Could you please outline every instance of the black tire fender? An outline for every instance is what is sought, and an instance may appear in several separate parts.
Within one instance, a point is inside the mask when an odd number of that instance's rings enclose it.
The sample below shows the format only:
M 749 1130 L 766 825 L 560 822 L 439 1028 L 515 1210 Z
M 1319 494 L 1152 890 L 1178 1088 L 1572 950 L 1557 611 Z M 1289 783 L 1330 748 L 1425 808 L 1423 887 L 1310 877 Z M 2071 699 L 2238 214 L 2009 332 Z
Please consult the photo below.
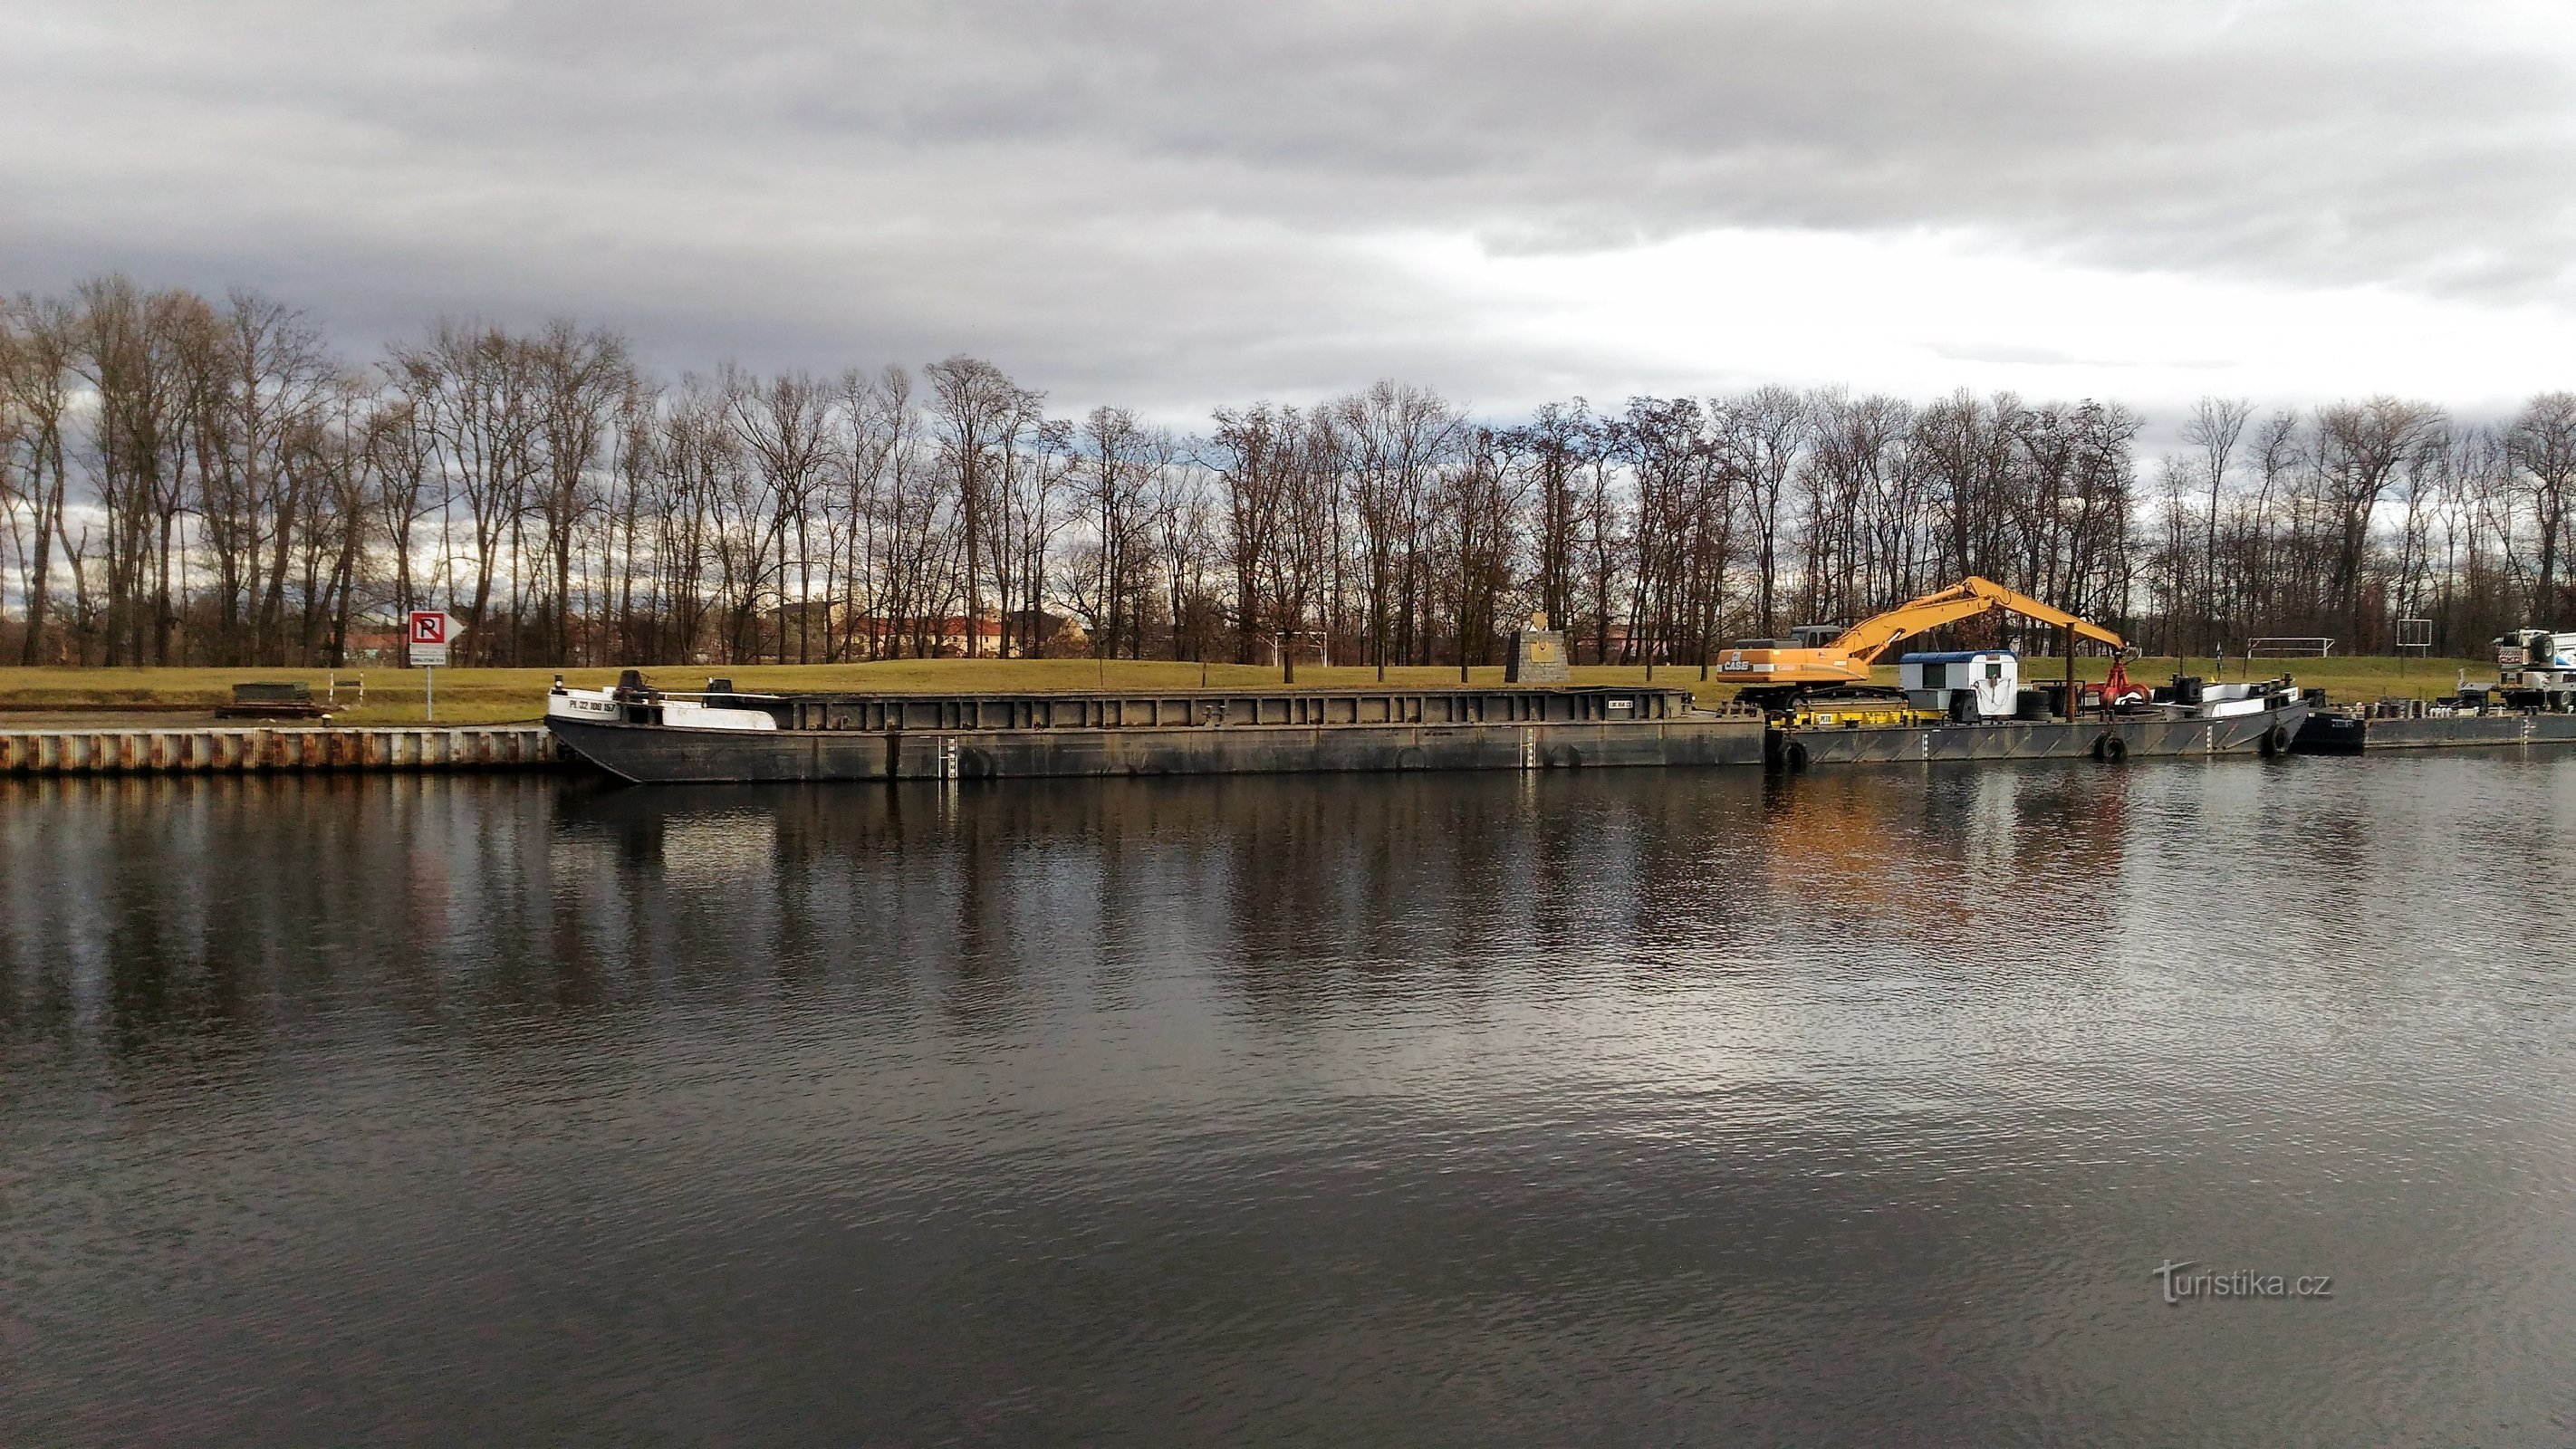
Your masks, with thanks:
M 1792 773 L 1804 772 L 1809 766 L 1809 752 L 1803 743 L 1793 740 L 1786 744 L 1783 751 L 1783 761 L 1787 769 Z
M 2117 734 L 2105 734 L 2096 739 L 2091 754 L 2098 761 L 2108 764 L 2120 764 L 2127 758 L 2128 748 L 2124 739 Z

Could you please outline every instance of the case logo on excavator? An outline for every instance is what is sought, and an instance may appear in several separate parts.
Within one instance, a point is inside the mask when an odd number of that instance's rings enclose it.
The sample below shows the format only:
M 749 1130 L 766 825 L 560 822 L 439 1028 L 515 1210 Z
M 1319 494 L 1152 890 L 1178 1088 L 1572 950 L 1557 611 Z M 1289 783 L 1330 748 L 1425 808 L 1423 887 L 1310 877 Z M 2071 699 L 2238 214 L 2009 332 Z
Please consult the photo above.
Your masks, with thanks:
M 1720 673 L 1733 672 L 1768 672 L 1769 665 L 1758 666 L 1746 660 L 1741 651 L 1731 651 L 1720 662 L 1719 667 Z

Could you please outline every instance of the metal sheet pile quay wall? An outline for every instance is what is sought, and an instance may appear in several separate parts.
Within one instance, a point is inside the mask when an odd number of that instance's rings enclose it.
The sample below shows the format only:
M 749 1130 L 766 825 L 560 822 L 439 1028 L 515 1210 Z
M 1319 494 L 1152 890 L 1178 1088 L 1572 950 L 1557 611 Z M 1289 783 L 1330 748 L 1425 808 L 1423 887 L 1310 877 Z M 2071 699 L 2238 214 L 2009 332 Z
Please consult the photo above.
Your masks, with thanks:
M 783 728 L 798 731 L 888 732 L 893 731 L 1078 730 L 1234 727 L 1277 725 L 1342 726 L 1378 724 L 1462 725 L 1467 724 L 1664 720 L 1685 717 L 1692 709 L 1688 690 L 1652 688 L 1529 689 L 1511 688 L 1290 691 L 1180 691 L 1160 694 L 794 695 L 775 703 Z
M 458 728 L 226 729 L 0 732 L 0 774 L 237 773 L 319 771 L 430 771 L 554 767 L 566 759 L 552 736 L 540 726 Z
M 730 734 L 558 721 L 571 747 L 608 770 L 631 779 L 659 782 L 960 779 L 1261 773 L 1326 773 L 1445 769 L 1539 769 L 1577 767 L 1759 765 L 1763 732 L 1758 719 L 1696 717 L 1645 723 L 1536 723 L 1485 725 L 1279 725 L 1217 729 L 1199 727 L 883 732 L 827 731 Z

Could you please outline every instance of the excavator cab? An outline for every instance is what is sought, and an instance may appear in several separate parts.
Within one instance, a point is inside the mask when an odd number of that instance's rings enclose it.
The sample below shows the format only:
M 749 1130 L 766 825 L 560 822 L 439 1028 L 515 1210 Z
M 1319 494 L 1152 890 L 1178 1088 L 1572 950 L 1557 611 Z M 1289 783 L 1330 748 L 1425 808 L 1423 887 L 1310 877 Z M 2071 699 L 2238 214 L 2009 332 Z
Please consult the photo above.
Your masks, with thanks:
M 1826 624 L 1806 624 L 1792 627 L 1792 647 L 1802 649 L 1821 649 L 1831 644 L 1845 632 L 1845 626 Z

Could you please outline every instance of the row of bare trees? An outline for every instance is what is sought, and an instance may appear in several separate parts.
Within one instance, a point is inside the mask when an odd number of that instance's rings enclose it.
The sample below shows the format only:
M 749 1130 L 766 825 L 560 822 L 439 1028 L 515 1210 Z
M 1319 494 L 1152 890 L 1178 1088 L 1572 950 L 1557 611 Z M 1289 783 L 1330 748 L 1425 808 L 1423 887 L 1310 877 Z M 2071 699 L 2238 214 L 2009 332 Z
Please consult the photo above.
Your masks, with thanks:
M 1070 420 L 990 363 L 959 356 L 916 370 L 756 376 L 730 366 L 661 384 L 643 375 L 616 334 L 560 322 L 529 333 L 448 321 L 356 368 L 293 309 L 246 292 L 217 300 L 110 279 L 0 307 L 0 654 L 22 662 L 330 664 L 381 638 L 405 608 L 443 606 L 465 620 L 468 658 L 503 665 L 817 660 L 989 653 L 1467 665 L 1496 662 L 1515 623 L 1535 607 L 1573 631 L 1581 658 L 1704 665 L 1729 640 L 1863 614 L 1973 572 L 2119 624 L 2160 650 L 2202 653 L 2259 635 L 2331 635 L 2347 650 L 2390 646 L 2400 619 L 2432 620 L 2438 648 L 2465 654 L 2508 625 L 2569 617 L 2576 394 L 2546 393 L 2492 426 L 2398 398 L 2260 415 L 2242 401 L 2204 400 L 2142 483 L 2139 416 L 2113 403 L 2043 404 L 1963 392 L 1925 404 L 1829 389 L 1552 404 L 1511 425 L 1475 419 L 1428 389 L 1389 382 L 1311 405 L 1220 408 L 1196 437 L 1112 406 Z
M 2330 635 L 2355 653 L 2399 645 L 2398 625 L 2414 619 L 2436 653 L 2472 656 L 2502 630 L 2528 623 L 2564 625 L 2576 612 L 2571 565 L 2571 493 L 2576 493 L 2576 393 L 2534 395 L 2510 420 L 2497 425 L 2456 422 L 2430 403 L 2390 398 L 2259 417 L 2242 401 L 2204 399 L 2180 430 L 2187 451 L 2162 459 L 2144 578 L 2146 595 L 2169 650 L 2209 651 L 2224 641 L 2268 633 Z
M 148 293 L 116 277 L 85 285 L 71 298 L 19 299 L 0 313 L 0 552 L 22 661 L 61 656 L 122 662 L 311 655 L 324 628 L 345 627 L 372 534 L 360 514 L 368 485 L 358 456 L 374 445 L 375 401 L 336 369 L 315 332 L 286 308 L 240 293 L 218 305 L 188 292 Z

